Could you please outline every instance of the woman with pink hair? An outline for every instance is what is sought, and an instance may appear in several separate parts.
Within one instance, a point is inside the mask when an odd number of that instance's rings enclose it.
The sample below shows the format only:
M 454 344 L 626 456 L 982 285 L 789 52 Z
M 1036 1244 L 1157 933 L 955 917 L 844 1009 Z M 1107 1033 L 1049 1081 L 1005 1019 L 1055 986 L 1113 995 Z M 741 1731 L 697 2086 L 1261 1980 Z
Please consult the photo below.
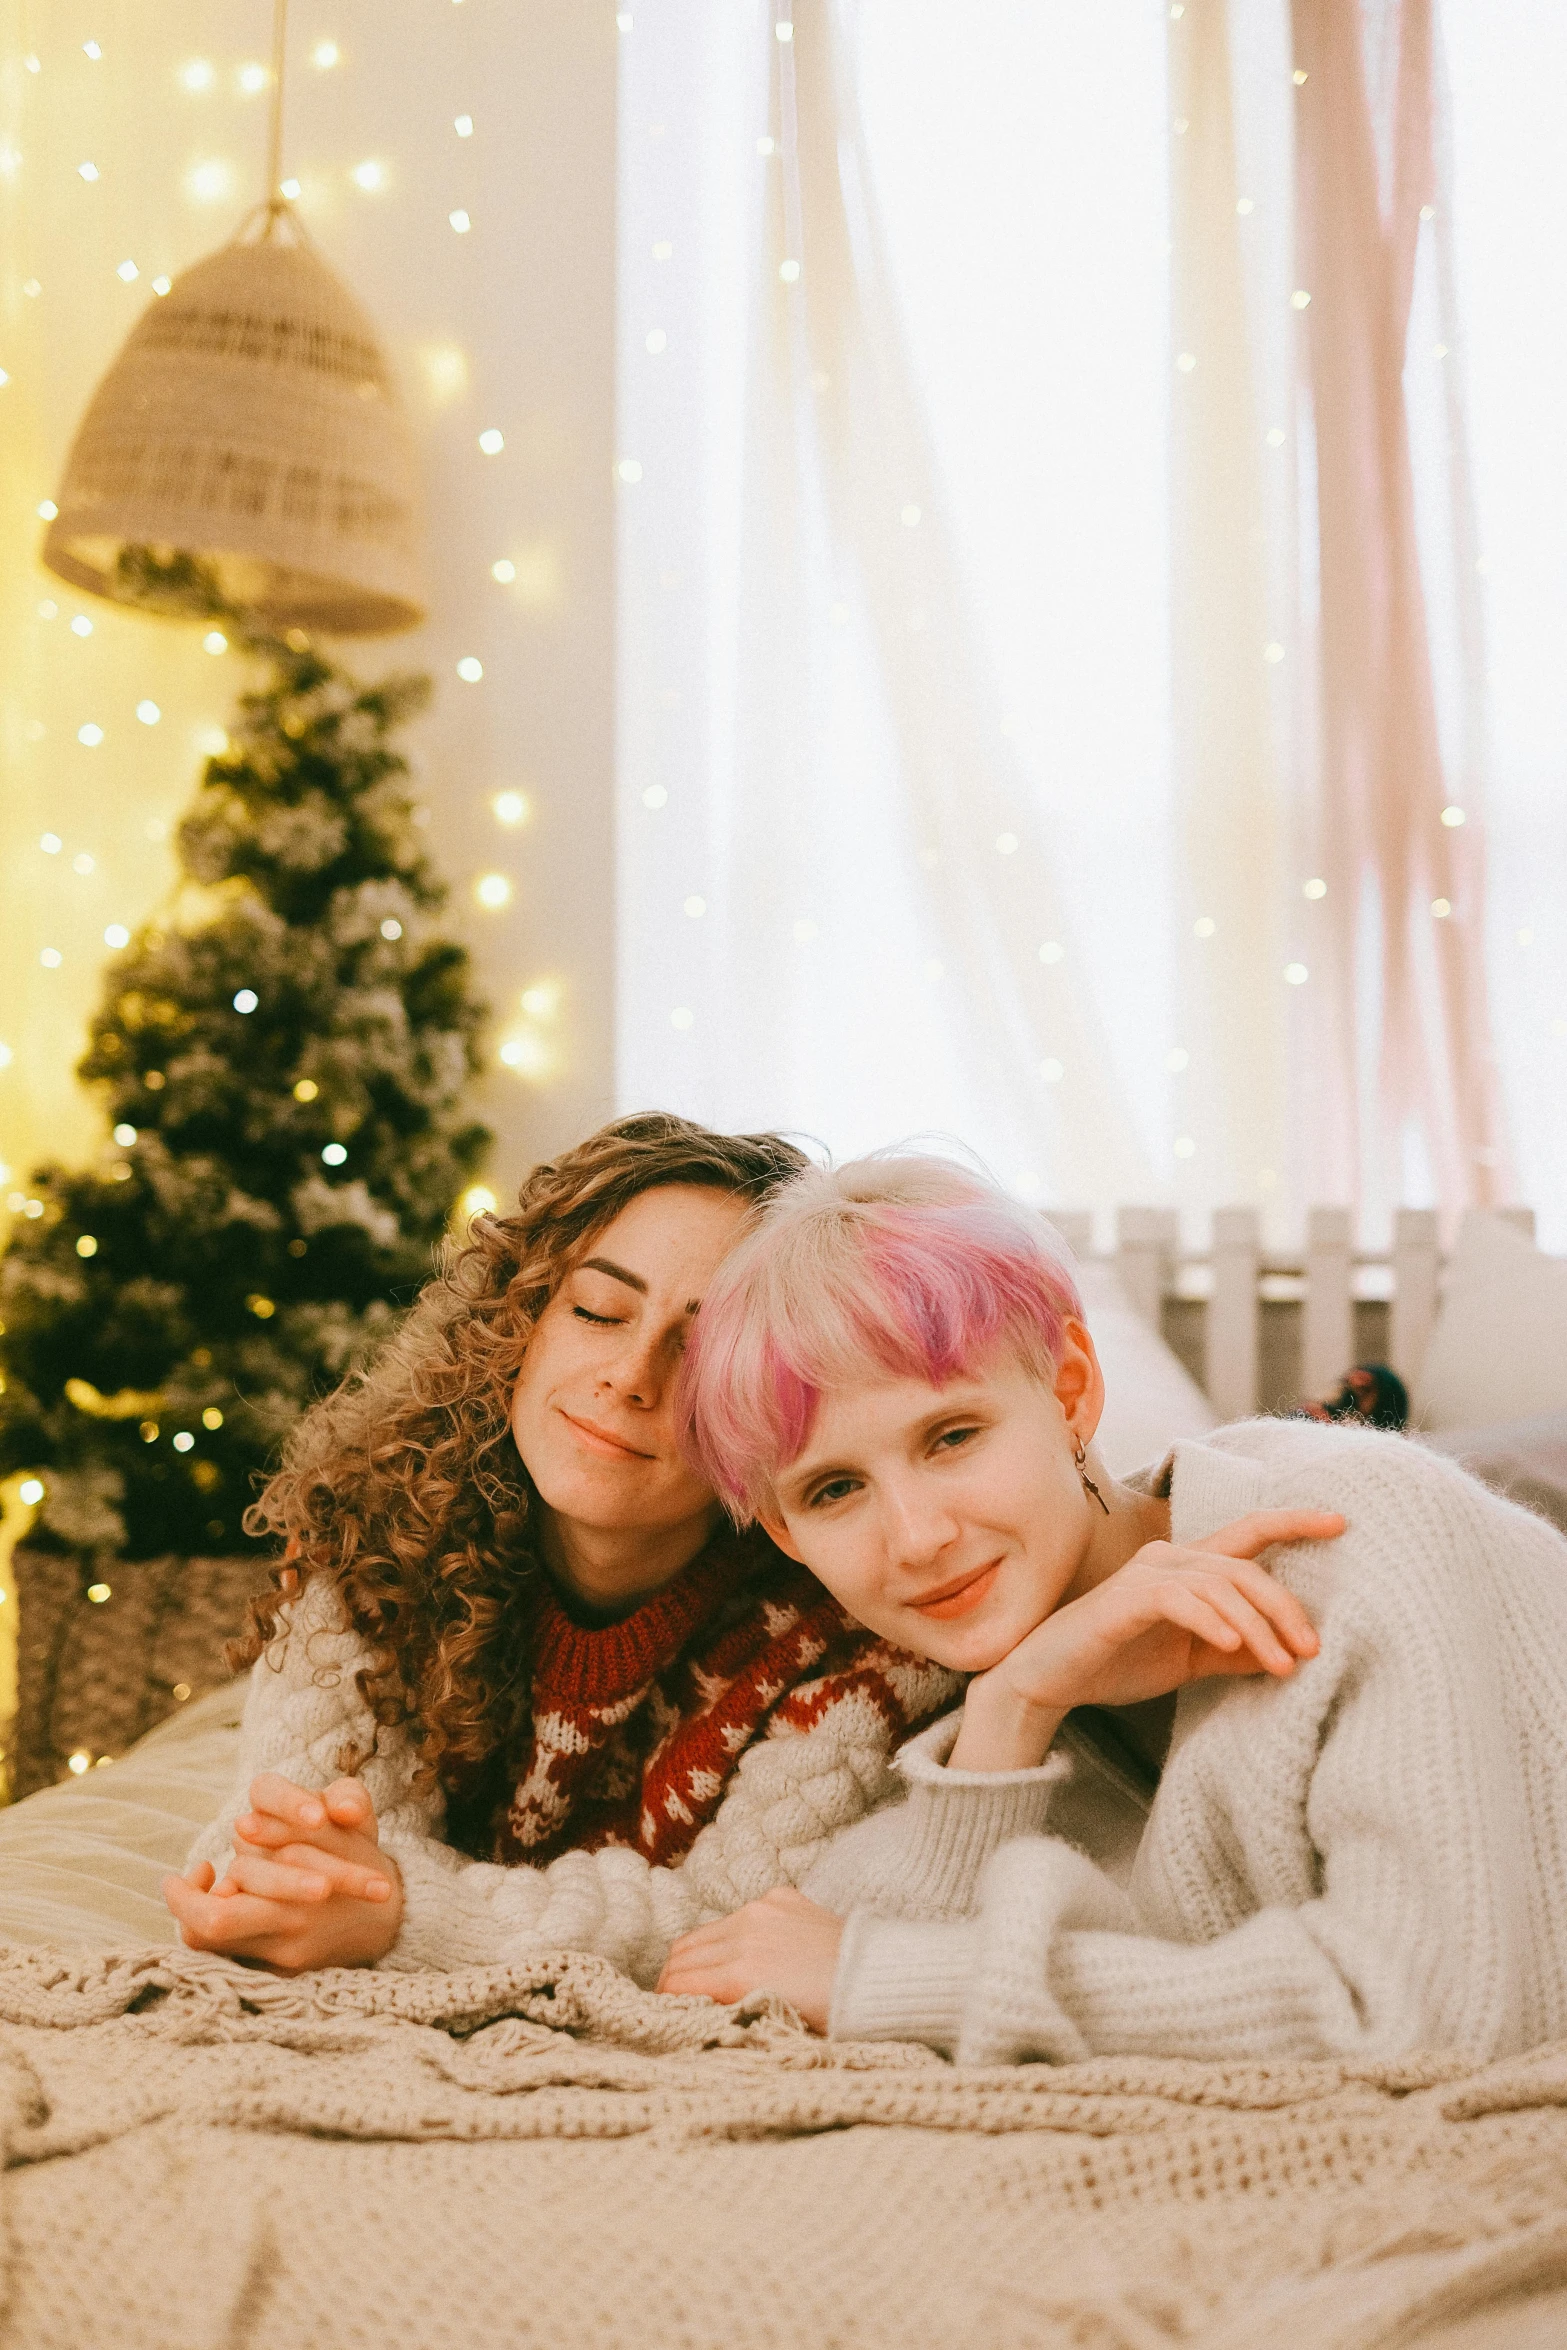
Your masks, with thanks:
M 1041 1220 L 960 1167 L 890 1155 L 786 1184 L 709 1286 L 686 1358 L 682 1408 L 687 1449 L 740 1522 L 756 1521 L 880 1636 L 969 1676 L 964 1705 L 902 1748 L 903 1799 L 847 1832 L 803 1892 L 781 1889 L 677 1941 L 661 1987 L 725 1999 L 772 1988 L 835 2036 L 913 2039 L 976 2063 L 1137 2052 L 1205 2059 L 1385 2058 L 1436 2047 L 1484 2060 L 1567 2032 L 1567 1542 L 1405 1437 L 1306 1421 L 1252 1420 L 1173 1448 L 1161 1465 L 1117 1483 L 1094 1450 L 1104 1383 L 1070 1272 Z

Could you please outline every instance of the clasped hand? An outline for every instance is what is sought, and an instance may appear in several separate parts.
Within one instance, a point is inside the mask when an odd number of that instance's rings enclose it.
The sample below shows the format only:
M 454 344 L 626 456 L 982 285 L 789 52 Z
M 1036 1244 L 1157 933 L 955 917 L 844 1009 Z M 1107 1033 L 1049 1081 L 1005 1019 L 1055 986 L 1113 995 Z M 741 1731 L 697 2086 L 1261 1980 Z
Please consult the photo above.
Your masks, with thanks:
M 1266 1673 L 1282 1680 L 1319 1649 L 1318 1638 L 1302 1604 L 1254 1560 L 1269 1546 L 1336 1538 L 1347 1522 L 1337 1513 L 1277 1510 L 1252 1513 L 1193 1546 L 1152 1541 L 1088 1593 L 1059 1607 L 966 1690 L 963 1723 L 948 1765 L 973 1772 L 1027 1769 L 1042 1763 L 1066 1714 L 1079 1705 L 1126 1706 L 1161 1696 L 1202 1678 Z M 813 2030 L 826 2032 L 843 1921 L 788 1887 L 684 1937 L 674 1945 L 658 1988 L 728 2003 L 765 1988 L 787 1998 Z
M 233 1858 L 221 1883 L 209 1862 L 164 1879 L 162 1890 L 187 1946 L 240 1958 L 288 1975 L 313 1968 L 370 1964 L 392 1947 L 402 1920 L 402 1882 L 395 1863 L 380 1851 L 374 1806 L 361 1781 L 344 1777 L 317 1795 L 275 1774 L 263 1774 L 250 1785 L 250 1810 L 235 1821 Z

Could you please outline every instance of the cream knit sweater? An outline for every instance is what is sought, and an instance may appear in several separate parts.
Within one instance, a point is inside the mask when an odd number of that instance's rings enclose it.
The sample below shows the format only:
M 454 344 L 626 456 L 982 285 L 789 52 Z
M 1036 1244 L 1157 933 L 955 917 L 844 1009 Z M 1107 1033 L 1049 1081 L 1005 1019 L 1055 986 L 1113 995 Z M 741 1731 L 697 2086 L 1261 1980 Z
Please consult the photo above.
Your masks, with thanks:
M 914 2038 L 973 2064 L 1131 2053 L 1214 2061 L 1396 2056 L 1420 2047 L 1487 2060 L 1567 2034 L 1567 1540 L 1406 1438 L 1300 1422 L 1250 1421 L 1174 1449 L 1170 1490 L 1175 1541 L 1193 1541 L 1256 1508 L 1341 1509 L 1350 1525 L 1338 1541 L 1271 1551 L 1266 1563 L 1304 1600 L 1322 1649 L 1287 1682 L 1210 1680 L 1181 1692 L 1167 1764 L 1130 1871 L 1114 1864 L 1127 1850 L 1127 1813 L 1078 1788 L 1059 1751 L 1040 1769 L 987 1788 L 984 1775 L 943 1771 L 958 1716 L 936 1725 L 905 1749 L 902 1767 L 926 1802 L 851 1831 L 805 1888 L 850 1915 L 835 1985 L 831 2030 L 842 2038 Z M 1003 1811 L 1032 1830 L 999 1851 L 981 1823 Z M 977 1901 L 962 1891 L 977 1861 Z
M 416 1783 L 416 1754 L 405 1737 L 385 1730 L 360 1775 L 375 1806 L 381 1847 L 398 1863 L 405 1907 L 397 1940 L 379 1965 L 395 1970 L 453 1970 L 570 1949 L 608 1958 L 646 1988 L 655 1984 L 673 1940 L 695 1925 L 732 1911 L 780 1885 L 807 1885 L 845 1830 L 908 1788 L 894 1775 L 889 1724 L 869 1696 L 840 1696 L 812 1729 L 763 1736 L 742 1754 L 726 1796 L 679 1866 L 655 1867 L 624 1846 L 568 1852 L 543 1867 L 476 1862 L 443 1841 L 444 1797 L 436 1786 Z M 369 1753 L 378 1734 L 354 1681 L 367 1656 L 356 1636 L 344 1627 L 333 1586 L 321 1582 L 279 1613 L 280 1633 L 250 1673 L 235 1780 L 223 1812 L 194 1842 L 186 1862 L 210 1861 L 222 1876 L 252 1779 L 271 1771 L 314 1790 L 338 1777 L 345 1747 Z M 1000 1842 L 1034 1824 L 1038 1773 L 990 1785 L 979 1808 L 958 1788 L 937 1787 L 898 1807 L 897 1831 L 834 1863 L 820 1898 L 846 1908 L 860 1891 L 873 1898 L 906 1875 L 925 1885 L 926 1915 L 955 1915 L 970 1905 L 980 1867 Z M 899 1856 L 913 1831 L 909 1866 Z

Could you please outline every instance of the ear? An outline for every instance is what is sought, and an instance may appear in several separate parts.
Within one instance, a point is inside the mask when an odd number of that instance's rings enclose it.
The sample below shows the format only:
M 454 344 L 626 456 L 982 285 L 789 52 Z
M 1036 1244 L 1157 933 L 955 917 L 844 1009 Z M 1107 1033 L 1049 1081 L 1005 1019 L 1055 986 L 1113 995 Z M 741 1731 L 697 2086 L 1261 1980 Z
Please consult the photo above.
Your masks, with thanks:
M 781 1519 L 760 1513 L 758 1521 L 774 1545 L 797 1563 L 805 1565 L 806 1560 Z
M 1085 1323 L 1071 1318 L 1064 1326 L 1062 1350 L 1051 1385 L 1069 1427 L 1085 1446 L 1092 1442 L 1103 1413 L 1106 1388 L 1094 1344 Z

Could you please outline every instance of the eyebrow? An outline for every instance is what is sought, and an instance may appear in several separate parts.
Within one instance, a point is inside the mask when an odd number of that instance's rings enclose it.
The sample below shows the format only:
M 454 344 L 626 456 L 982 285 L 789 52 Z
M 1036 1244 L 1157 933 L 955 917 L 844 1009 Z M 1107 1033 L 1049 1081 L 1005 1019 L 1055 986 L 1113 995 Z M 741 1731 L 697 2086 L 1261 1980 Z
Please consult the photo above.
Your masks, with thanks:
M 639 1275 L 601 1256 L 583 1260 L 580 1270 L 594 1270 L 618 1281 L 644 1297 L 648 1294 L 648 1284 Z

